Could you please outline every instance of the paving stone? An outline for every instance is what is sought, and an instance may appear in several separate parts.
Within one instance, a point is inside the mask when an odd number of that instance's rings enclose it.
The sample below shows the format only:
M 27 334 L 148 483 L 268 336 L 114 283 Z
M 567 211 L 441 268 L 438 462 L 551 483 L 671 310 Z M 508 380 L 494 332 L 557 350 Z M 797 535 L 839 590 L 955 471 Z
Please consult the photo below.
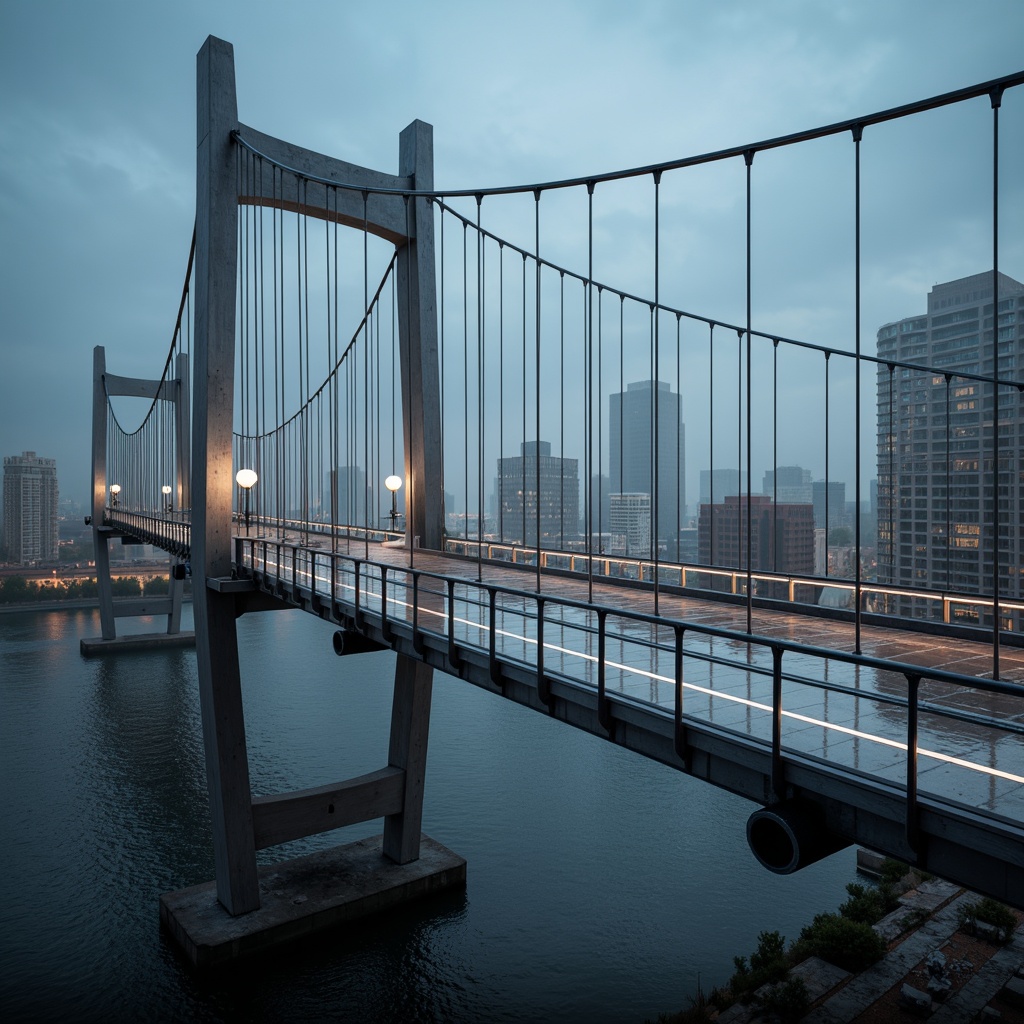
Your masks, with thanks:
M 935 1024 L 962 1024 L 980 1013 L 1013 975 L 1024 959 L 1024 935 L 1019 928 L 1011 942 L 1000 948 L 962 988 L 933 1014 L 931 1021 Z
M 922 1016 L 930 1016 L 932 1009 L 932 999 L 930 995 L 907 984 L 903 984 L 900 993 L 900 1006 Z
M 972 897 L 965 893 L 941 909 L 878 962 L 854 978 L 819 1007 L 811 1011 L 805 1018 L 806 1024 L 845 1024 L 855 1018 L 905 977 L 909 971 L 953 934 L 958 927 L 957 910 Z
M 959 891 L 959 887 L 942 879 L 933 878 L 918 885 L 915 889 L 911 890 L 899 897 L 900 902 L 908 908 L 923 910 L 930 912 L 934 910 L 950 899 Z
M 817 957 L 811 957 L 791 969 L 789 976 L 803 981 L 812 1003 L 850 977 L 850 972 Z
M 1024 979 L 1012 977 L 1007 982 L 1000 991 L 1000 997 L 1010 1005 L 1016 1008 L 1024 1009 Z

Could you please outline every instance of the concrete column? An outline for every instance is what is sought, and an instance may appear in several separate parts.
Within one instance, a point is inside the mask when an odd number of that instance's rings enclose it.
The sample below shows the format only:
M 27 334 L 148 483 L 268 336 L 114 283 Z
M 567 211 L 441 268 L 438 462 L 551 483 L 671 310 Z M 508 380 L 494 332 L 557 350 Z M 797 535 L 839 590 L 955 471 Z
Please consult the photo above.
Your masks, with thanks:
M 179 353 L 176 358 L 174 392 L 175 453 L 176 457 L 175 478 L 172 482 L 172 496 L 177 514 L 184 516 L 185 510 L 191 507 L 191 440 L 189 414 L 190 410 L 189 395 L 189 361 L 187 353 Z M 175 580 L 173 573 L 169 571 L 171 608 L 168 618 L 167 633 L 179 634 L 184 585 L 184 580 Z M 176 564 L 177 558 L 171 557 L 170 569 Z
M 410 545 L 417 536 L 424 547 L 440 549 L 442 543 L 443 509 L 442 471 L 433 206 L 427 198 L 409 200 L 407 226 L 410 239 L 398 249 L 397 278 L 406 483 L 407 537 Z M 433 187 L 432 127 L 417 119 L 400 134 L 400 175 L 410 176 L 415 190 L 430 191 Z
M 104 640 L 112 640 L 116 638 L 116 630 L 110 571 L 109 544 L 110 538 L 109 531 L 96 527 L 94 518 L 93 534 L 99 608 L 101 619 L 101 635 Z
M 432 668 L 413 658 L 398 655 L 396 667 L 388 766 L 403 768 L 405 774 L 402 812 L 385 817 L 383 853 L 397 863 L 402 864 L 419 859 L 420 837 L 432 690 Z
M 232 916 L 259 908 L 259 896 L 233 596 L 208 589 L 207 578 L 229 576 L 231 569 L 232 439 L 235 321 L 237 200 L 234 148 L 229 133 L 238 127 L 232 45 L 209 36 L 197 58 L 197 237 L 195 267 L 195 393 L 193 423 L 192 524 L 192 563 L 198 672 L 208 784 L 213 828 L 217 897 Z
M 103 527 L 107 500 L 106 461 L 107 427 L 107 399 L 104 385 L 105 367 L 105 350 L 103 346 L 95 346 L 93 364 L 94 372 L 92 432 L 92 490 L 91 515 L 97 578 L 98 601 L 101 618 L 101 635 L 104 640 L 116 639 L 116 631 L 109 564 L 108 531 Z
M 443 543 L 443 499 L 433 205 L 428 199 L 416 197 L 406 205 L 407 242 L 398 249 L 397 278 L 404 448 L 405 452 L 407 541 L 411 546 L 417 537 L 425 548 L 440 549 Z M 396 666 L 389 763 L 406 771 L 402 813 L 385 818 L 384 855 L 401 864 L 418 859 L 432 684 L 432 669 L 421 662 L 399 655 Z M 414 121 L 400 134 L 400 175 L 409 176 L 415 190 L 428 191 L 433 188 L 432 127 L 421 121 Z

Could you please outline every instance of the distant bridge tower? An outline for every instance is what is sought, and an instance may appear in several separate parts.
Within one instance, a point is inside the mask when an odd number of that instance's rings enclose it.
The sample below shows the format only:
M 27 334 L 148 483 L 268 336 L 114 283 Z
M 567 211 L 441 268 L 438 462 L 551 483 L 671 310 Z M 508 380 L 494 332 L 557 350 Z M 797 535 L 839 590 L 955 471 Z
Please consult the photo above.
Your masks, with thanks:
M 404 196 L 403 192 L 432 189 L 432 129 L 424 122 L 414 121 L 400 135 L 400 175 L 386 175 L 304 150 L 250 129 L 238 123 L 232 46 L 210 36 L 198 56 L 197 177 L 197 235 L 195 273 L 192 564 L 201 710 L 213 828 L 217 898 L 230 915 L 242 915 L 261 907 L 256 849 L 363 820 L 384 816 L 383 855 L 398 865 L 419 859 L 421 814 L 433 669 L 414 659 L 398 656 L 388 766 L 380 772 L 317 790 L 253 800 L 251 796 L 235 618 L 244 611 L 273 608 L 274 602 L 233 577 L 232 504 L 234 480 L 232 449 L 236 311 L 237 231 L 240 204 L 274 207 L 366 230 L 396 244 L 408 542 L 439 549 L 442 538 L 440 415 L 432 205 L 429 198 Z M 256 194 L 239 195 L 235 132 L 270 159 L 306 174 L 300 198 L 296 179 L 246 183 Z M 183 916 L 169 923 L 176 934 L 189 927 Z M 326 182 L 357 186 L 356 190 L 328 188 Z
M 180 626 L 184 574 L 169 573 L 169 591 L 166 597 L 146 597 L 114 603 L 110 566 L 110 543 L 133 533 L 119 529 L 117 519 L 125 514 L 125 506 L 136 498 L 131 488 L 135 481 L 109 479 L 107 464 L 111 397 L 126 396 L 170 403 L 173 408 L 173 479 L 167 483 L 180 511 L 190 506 L 190 480 L 189 379 L 188 356 L 182 353 L 175 357 L 173 374 L 158 380 L 122 377 L 106 372 L 104 347 L 95 346 L 93 365 L 92 482 L 91 522 L 93 532 L 102 640 L 84 639 L 80 643 L 84 655 L 120 647 L 150 645 L 161 642 L 192 643 L 192 633 L 181 633 Z M 152 634 L 117 638 L 115 618 L 144 615 L 167 615 L 167 627 L 165 636 Z M 171 555 L 172 566 L 180 561 Z

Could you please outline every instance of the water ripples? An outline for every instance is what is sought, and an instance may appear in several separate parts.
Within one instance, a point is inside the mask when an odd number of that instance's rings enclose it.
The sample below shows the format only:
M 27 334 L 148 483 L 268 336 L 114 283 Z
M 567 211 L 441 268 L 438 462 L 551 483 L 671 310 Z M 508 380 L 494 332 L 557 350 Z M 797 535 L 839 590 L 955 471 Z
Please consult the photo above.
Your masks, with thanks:
M 283 951 L 260 963 L 207 978 L 191 973 L 157 925 L 159 894 L 213 878 L 213 863 L 194 653 L 181 650 L 81 659 L 77 640 L 100 632 L 96 615 L 71 612 L 0 616 L 0 749 L 6 781 L 2 797 L 9 868 L 0 874 L 0 1015 L 6 1021 L 87 1020 L 310 1021 L 350 1019 L 369 1022 L 642 1020 L 685 1006 L 701 971 L 705 987 L 728 974 L 733 955 L 750 953 L 759 931 L 779 927 L 790 937 L 817 912 L 837 906 L 853 873 L 852 852 L 825 861 L 790 879 L 771 876 L 755 866 L 742 832 L 749 804 L 451 678 L 435 676 L 424 830 L 468 859 L 468 889 L 444 894 Z M 390 654 L 335 657 L 328 627 L 310 615 L 283 612 L 242 618 L 238 623 L 253 791 L 266 794 L 336 781 L 383 766 L 387 759 L 393 658 Z M 375 821 L 261 853 L 263 862 L 380 832 Z

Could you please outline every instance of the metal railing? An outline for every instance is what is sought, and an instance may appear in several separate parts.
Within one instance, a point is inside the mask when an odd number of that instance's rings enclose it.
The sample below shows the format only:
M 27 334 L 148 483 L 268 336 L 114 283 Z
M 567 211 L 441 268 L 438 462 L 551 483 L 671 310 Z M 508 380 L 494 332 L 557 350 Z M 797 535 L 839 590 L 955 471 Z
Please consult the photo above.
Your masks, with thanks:
M 769 747 L 773 790 L 782 794 L 794 740 L 808 727 L 880 746 L 889 758 L 895 750 L 902 765 L 894 779 L 892 763 L 867 774 L 900 787 L 906 800 L 905 823 L 907 842 L 917 848 L 921 757 L 946 769 L 978 772 L 987 779 L 1024 783 L 1024 775 L 967 760 L 960 748 L 959 729 L 968 728 L 988 736 L 992 749 L 1005 736 L 1024 736 L 1024 686 L 658 616 L 485 581 L 474 581 L 273 540 L 236 537 L 237 572 L 285 600 L 299 605 L 329 603 L 332 617 L 365 632 L 371 624 L 390 643 L 400 629 L 418 653 L 428 644 L 444 652 L 447 670 L 457 674 L 468 660 L 486 667 L 488 681 L 501 690 L 511 673 L 531 677 L 541 703 L 554 707 L 553 685 L 581 688 L 596 694 L 600 723 L 611 732 L 618 717 L 616 706 L 642 707 L 647 714 L 672 719 L 677 757 L 688 760 L 687 726 L 702 718 L 692 707 L 695 698 L 708 704 L 708 718 L 714 722 L 716 701 L 734 713 L 741 708 L 744 727 L 720 726 L 744 741 Z M 882 735 L 828 720 L 829 697 L 853 708 L 853 720 L 875 718 L 892 726 Z M 961 703 L 966 689 L 979 704 L 1009 702 L 998 716 L 942 705 L 943 697 L 956 692 Z M 924 731 L 937 749 L 946 723 L 956 730 L 953 753 L 921 746 Z M 807 711 L 806 689 L 820 693 L 824 718 Z M 726 672 L 720 688 L 696 680 L 715 671 Z M 653 686 L 652 698 L 638 695 L 636 680 Z M 951 794 L 929 789 L 929 797 L 957 804 Z M 660 701 L 659 684 L 671 686 L 671 700 Z M 896 709 L 896 724 L 886 722 L 885 709 Z M 864 675 L 874 676 L 877 686 L 864 688 Z M 843 765 L 844 770 L 864 774 L 857 765 Z
M 845 577 L 790 574 L 758 570 L 749 572 L 744 568 L 685 563 L 625 556 L 547 549 L 526 545 L 457 538 L 446 540 L 446 553 L 474 560 L 482 559 L 491 563 L 536 567 L 539 556 L 541 570 L 616 581 L 668 586 L 716 597 L 727 595 L 741 597 L 746 595 L 748 577 L 754 585 L 753 597 L 793 605 L 795 611 L 812 615 L 820 606 L 807 596 L 817 596 L 824 588 L 849 595 L 845 604 L 828 606 L 830 614 L 846 609 L 853 610 L 858 588 L 857 581 Z M 925 590 L 861 581 L 859 587 L 863 608 L 887 615 L 898 628 L 919 629 L 922 623 L 941 622 L 946 625 L 956 625 L 956 609 L 970 609 L 992 613 L 996 604 L 992 596 L 935 590 Z M 879 607 L 887 597 L 915 599 L 931 603 L 938 613 L 933 616 L 899 616 Z M 1024 602 L 1000 598 L 999 609 L 1003 615 L 1024 611 Z

